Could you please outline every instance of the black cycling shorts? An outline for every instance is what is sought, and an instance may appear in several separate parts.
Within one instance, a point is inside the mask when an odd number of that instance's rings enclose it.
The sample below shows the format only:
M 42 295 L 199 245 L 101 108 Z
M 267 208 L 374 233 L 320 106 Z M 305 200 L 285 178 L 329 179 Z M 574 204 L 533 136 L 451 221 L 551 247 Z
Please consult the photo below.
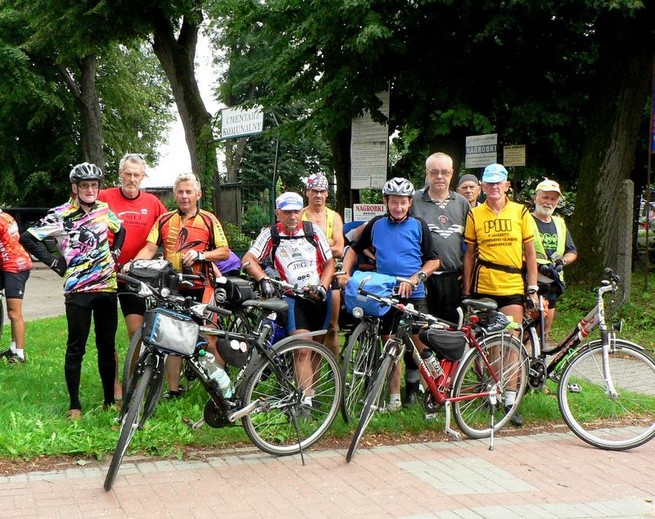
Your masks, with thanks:
M 332 300 L 331 293 L 331 289 L 327 293 L 327 300 L 324 302 L 315 302 L 311 300 L 289 297 L 284 298 L 288 303 L 289 306 L 287 316 L 287 333 L 290 335 L 297 330 L 303 330 L 316 331 L 329 328 L 331 313 L 331 304 Z
M 26 270 L 18 273 L 4 272 L 0 271 L 0 290 L 5 289 L 5 297 L 8 299 L 23 299 L 26 282 L 30 275 L 30 270 Z

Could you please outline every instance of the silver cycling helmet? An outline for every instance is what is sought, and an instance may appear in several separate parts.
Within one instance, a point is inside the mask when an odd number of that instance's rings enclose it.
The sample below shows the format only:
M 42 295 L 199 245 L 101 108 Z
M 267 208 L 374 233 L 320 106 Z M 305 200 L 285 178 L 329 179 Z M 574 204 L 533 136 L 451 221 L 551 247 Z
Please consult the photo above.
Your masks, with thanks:
M 384 185 L 381 193 L 385 196 L 394 195 L 411 197 L 414 193 L 414 187 L 412 183 L 408 180 L 403 178 L 396 177 L 387 181 Z
M 102 183 L 103 179 L 103 174 L 100 168 L 94 164 L 86 162 L 73 166 L 69 176 L 71 184 L 77 184 L 83 181 L 91 181 L 96 180 Z

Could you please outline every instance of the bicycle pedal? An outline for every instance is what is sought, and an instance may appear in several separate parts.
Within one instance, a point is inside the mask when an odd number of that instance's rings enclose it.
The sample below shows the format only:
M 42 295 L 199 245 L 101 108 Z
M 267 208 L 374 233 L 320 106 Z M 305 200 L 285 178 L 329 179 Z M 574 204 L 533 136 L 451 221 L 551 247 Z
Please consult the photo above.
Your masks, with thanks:
M 580 385 L 572 383 L 569 383 L 567 386 L 567 390 L 572 393 L 581 393 L 582 391 L 582 389 Z
M 424 415 L 424 419 L 427 420 L 437 420 L 437 414 L 439 413 L 427 413 L 425 414 Z

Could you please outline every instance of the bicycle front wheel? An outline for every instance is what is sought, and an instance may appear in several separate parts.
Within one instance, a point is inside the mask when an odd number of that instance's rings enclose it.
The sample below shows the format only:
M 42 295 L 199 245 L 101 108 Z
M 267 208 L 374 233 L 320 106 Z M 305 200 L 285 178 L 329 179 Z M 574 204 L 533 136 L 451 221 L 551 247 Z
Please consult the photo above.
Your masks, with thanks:
M 597 340 L 574 357 L 563 373 L 558 390 L 558 404 L 563 417 L 570 429 L 582 440 L 598 448 L 609 450 L 626 450 L 643 444 L 655 437 L 655 360 L 642 348 L 627 341 L 615 340 L 611 345 L 608 357 L 609 373 L 616 395 L 610 395 L 604 375 L 602 344 Z
M 135 374 L 135 378 L 136 388 L 130 400 L 129 407 L 124 415 L 122 419 L 118 442 L 115 450 L 105 479 L 104 486 L 105 490 L 109 491 L 112 487 L 122 460 L 132 439 L 142 420 L 145 408 L 145 396 L 148 389 L 151 386 L 152 378 L 155 372 L 154 354 L 146 361 L 142 372 Z
M 342 386 L 338 363 L 332 353 L 325 346 L 312 341 L 298 340 L 284 344 L 275 350 L 274 367 L 266 357 L 256 366 L 243 387 L 242 401 L 245 408 L 252 402 L 259 402 L 257 408 L 242 420 L 244 428 L 253 444 L 263 451 L 275 455 L 288 455 L 295 454 L 317 442 L 326 432 L 338 412 Z
M 341 411 L 345 422 L 349 423 L 359 418 L 361 412 L 365 392 L 370 383 L 373 372 L 382 347 L 381 339 L 377 331 L 377 321 L 362 321 L 356 327 L 349 340 L 344 353 L 341 373 L 343 386 L 342 393 Z
M 462 432 L 472 438 L 483 438 L 491 435 L 491 404 L 489 395 L 479 394 L 493 390 L 496 386 L 496 403 L 493 407 L 493 431 L 498 431 L 507 423 L 516 409 L 525 391 L 527 380 L 527 362 L 520 343 L 517 338 L 509 334 L 492 335 L 482 346 L 491 368 L 487 366 L 481 353 L 477 350 L 464 359 L 458 370 L 453 388 L 452 396 L 464 399 L 454 403 L 453 410 L 456 423 Z M 507 391 L 515 391 L 515 403 L 506 413 L 504 402 Z
M 385 356 L 381 363 L 373 381 L 365 397 L 358 425 L 353 436 L 352 440 L 346 455 L 346 461 L 350 462 L 356 451 L 363 435 L 374 413 L 380 407 L 380 400 L 387 380 L 390 376 L 393 369 L 393 360 L 390 356 Z

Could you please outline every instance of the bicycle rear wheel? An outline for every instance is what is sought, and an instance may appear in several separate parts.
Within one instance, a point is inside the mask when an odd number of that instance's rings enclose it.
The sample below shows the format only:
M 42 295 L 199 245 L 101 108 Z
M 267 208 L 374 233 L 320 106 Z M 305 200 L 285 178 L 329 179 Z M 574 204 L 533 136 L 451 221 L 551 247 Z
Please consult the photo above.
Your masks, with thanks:
M 471 397 L 454 403 L 453 410 L 456 423 L 462 432 L 472 438 L 484 438 L 491 434 L 490 420 L 491 416 L 491 405 L 488 395 L 472 396 L 475 394 L 489 391 L 494 387 L 495 381 L 480 352 L 476 351 L 463 360 L 458 370 L 452 392 L 452 397 Z M 494 432 L 500 430 L 509 420 L 515 411 L 525 391 L 527 380 L 527 361 L 517 337 L 507 334 L 493 335 L 484 343 L 483 347 L 490 365 L 499 382 L 497 401 L 494 407 Z M 506 414 L 503 402 L 505 392 L 511 390 L 516 392 L 515 403 Z
M 341 371 L 343 387 L 342 391 L 341 412 L 345 422 L 349 423 L 359 418 L 361 411 L 366 390 L 370 384 L 370 380 L 374 372 L 375 365 L 382 347 L 381 339 L 377 331 L 377 321 L 370 321 L 366 320 L 359 323 L 353 332 L 344 351 L 343 362 Z
M 655 360 L 645 350 L 634 344 L 619 339 L 614 341 L 608 357 L 610 376 L 617 394 L 614 398 L 608 393 L 603 370 L 603 351 L 601 341 L 596 341 L 573 358 L 563 374 L 558 390 L 558 404 L 563 417 L 570 429 L 582 440 L 598 448 L 609 450 L 626 450 L 643 444 L 655 437 Z
M 392 357 L 385 356 L 381 363 L 379 368 L 375 374 L 371 385 L 365 396 L 363 406 L 357 427 L 346 455 L 346 461 L 350 462 L 356 451 L 363 435 L 374 413 L 379 407 L 379 403 L 387 380 L 390 376 L 394 366 Z
M 151 385 L 153 375 L 155 371 L 155 355 L 150 355 L 150 357 L 146 360 L 143 371 L 135 374 L 133 381 L 136 387 L 129 403 L 129 407 L 122 419 L 118 442 L 115 450 L 105 479 L 104 486 L 105 490 L 109 491 L 112 487 L 121 463 L 133 436 L 141 423 L 145 408 L 145 396 L 148 389 Z
M 275 455 L 291 455 L 314 444 L 324 435 L 338 412 L 341 395 L 341 380 L 338 363 L 332 353 L 320 343 L 304 340 L 295 340 L 275 349 L 275 367 L 265 358 L 255 367 L 243 387 L 242 400 L 244 408 L 254 401 L 259 401 L 259 406 L 242 420 L 244 428 L 254 445 L 263 451 Z

